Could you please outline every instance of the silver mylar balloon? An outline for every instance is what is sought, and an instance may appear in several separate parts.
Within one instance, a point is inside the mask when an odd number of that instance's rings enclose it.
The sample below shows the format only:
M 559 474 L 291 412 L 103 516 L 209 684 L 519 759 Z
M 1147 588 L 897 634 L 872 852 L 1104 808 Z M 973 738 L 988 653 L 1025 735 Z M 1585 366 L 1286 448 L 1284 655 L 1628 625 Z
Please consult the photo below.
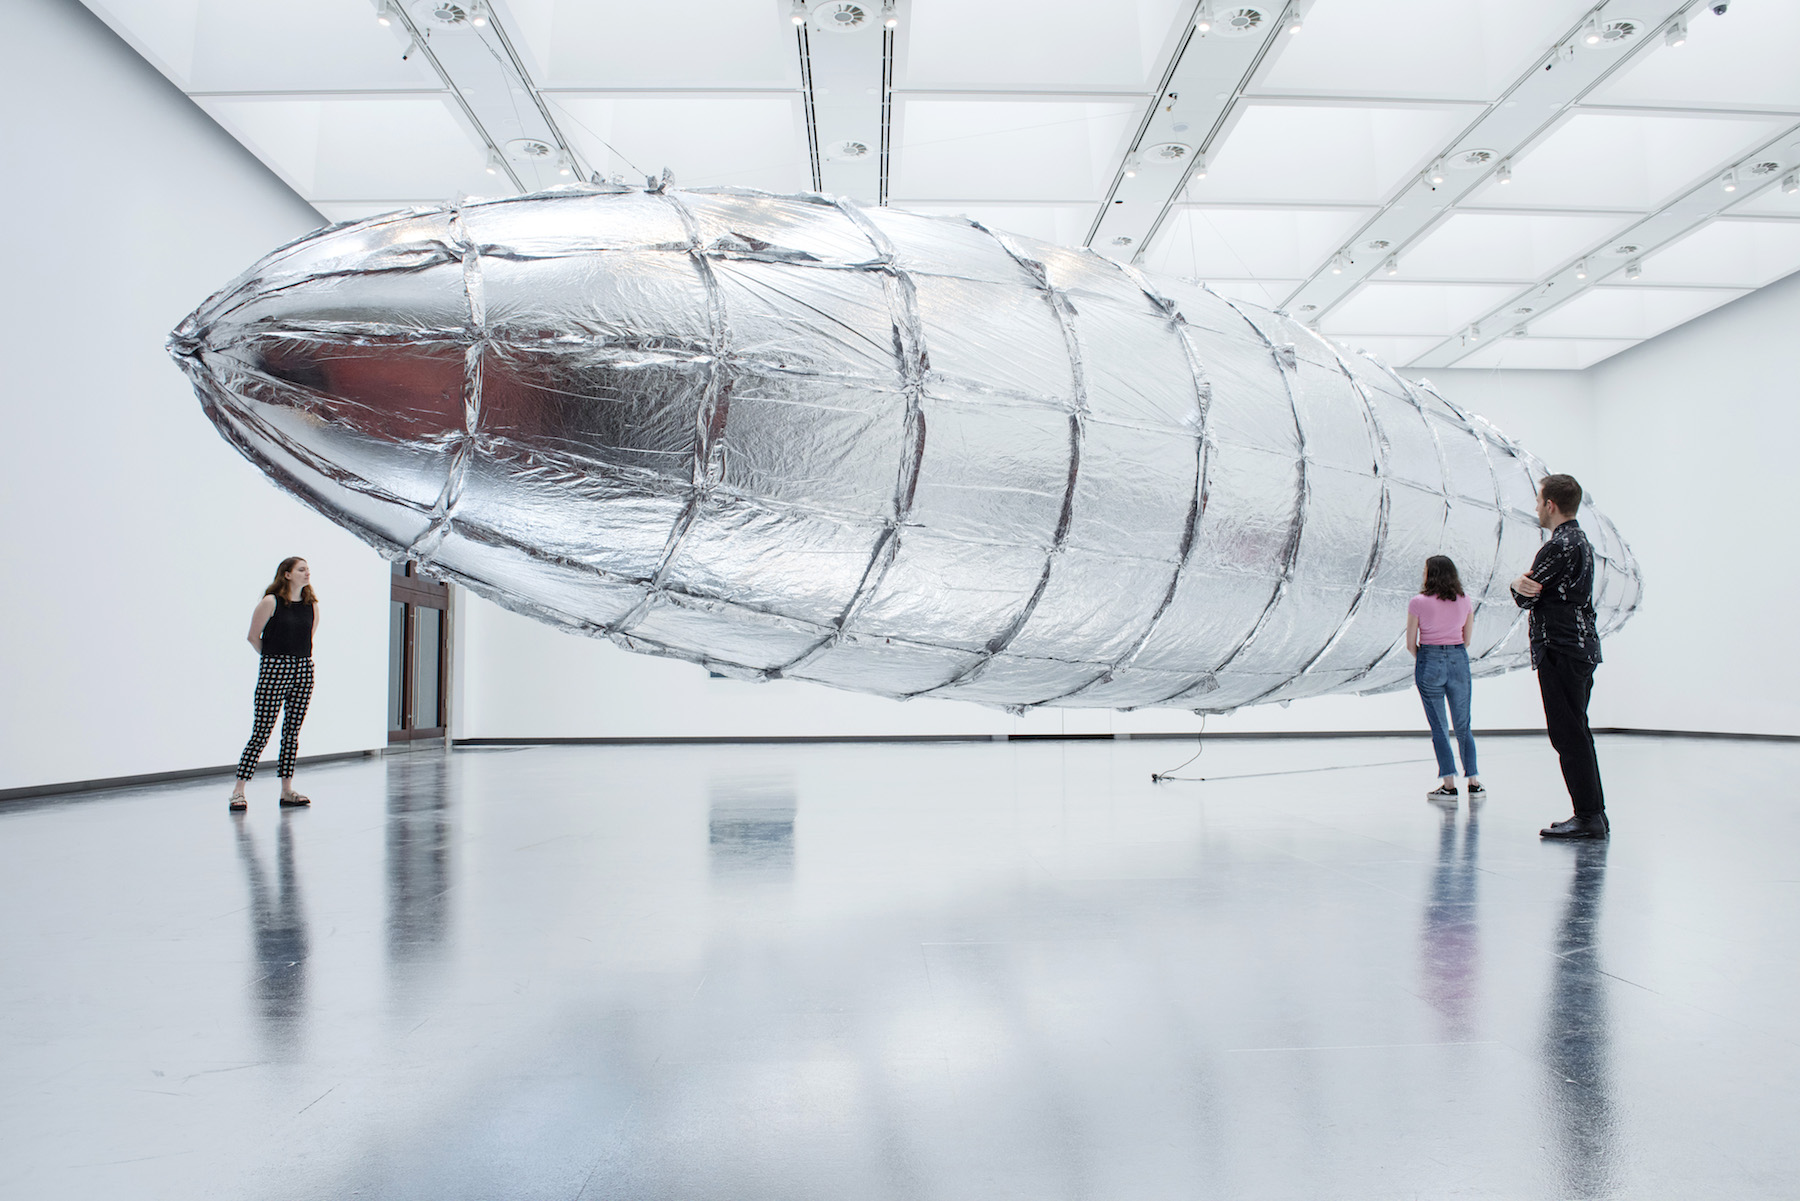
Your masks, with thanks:
M 1523 617 L 1506 590 L 1541 542 L 1531 503 L 1544 466 L 1479 418 L 1277 314 L 1082 252 L 942 219 L 815 196 L 582 188 L 374 218 L 321 231 L 273 253 L 183 321 L 170 343 L 222 435 L 280 486 L 376 547 L 525 615 L 737 676 L 794 678 L 894 697 L 939 696 L 1005 706 L 1228 708 L 1332 692 L 1385 690 L 1411 679 L 1402 628 L 1427 555 L 1450 554 L 1477 604 L 1471 654 L 1478 675 L 1525 663 Z M 1609 521 L 1584 505 L 1582 522 L 1598 553 L 1596 599 L 1603 634 L 1622 625 L 1640 596 L 1636 563 Z

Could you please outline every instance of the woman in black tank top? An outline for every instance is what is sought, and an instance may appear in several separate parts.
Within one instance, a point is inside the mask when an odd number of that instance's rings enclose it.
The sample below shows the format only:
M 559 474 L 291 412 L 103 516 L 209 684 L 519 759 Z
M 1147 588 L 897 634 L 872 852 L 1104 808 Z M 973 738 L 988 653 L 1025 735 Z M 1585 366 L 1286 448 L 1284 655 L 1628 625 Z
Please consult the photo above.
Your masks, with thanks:
M 240 812 L 248 808 L 244 788 L 253 775 L 278 715 L 284 713 L 277 774 L 281 779 L 280 805 L 290 807 L 309 805 L 311 799 L 293 790 L 292 781 L 296 764 L 298 735 L 310 698 L 313 683 L 312 642 L 319 618 L 318 599 L 310 585 L 310 570 L 304 558 L 291 557 L 282 561 L 252 616 L 247 640 L 262 658 L 254 699 L 253 732 L 240 758 L 229 808 Z

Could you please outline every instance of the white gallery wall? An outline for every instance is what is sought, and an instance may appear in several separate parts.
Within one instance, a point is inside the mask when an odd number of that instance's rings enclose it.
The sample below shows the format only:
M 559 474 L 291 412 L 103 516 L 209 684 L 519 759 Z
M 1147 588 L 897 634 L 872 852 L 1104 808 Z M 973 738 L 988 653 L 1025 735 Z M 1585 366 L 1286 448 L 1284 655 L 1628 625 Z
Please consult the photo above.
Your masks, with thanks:
M 0 292 L 0 513 L 0 790 L 217 765 L 235 761 L 248 731 L 256 659 L 244 640 L 250 612 L 281 556 L 307 555 L 325 603 L 317 649 L 318 681 L 301 753 L 322 754 L 385 745 L 388 567 L 373 552 L 274 489 L 216 435 L 162 341 L 191 308 L 271 248 L 322 223 L 316 213 L 75 0 L 9 0 L 0 54 L 0 144 L 0 228 L 6 231 L 4 286 Z

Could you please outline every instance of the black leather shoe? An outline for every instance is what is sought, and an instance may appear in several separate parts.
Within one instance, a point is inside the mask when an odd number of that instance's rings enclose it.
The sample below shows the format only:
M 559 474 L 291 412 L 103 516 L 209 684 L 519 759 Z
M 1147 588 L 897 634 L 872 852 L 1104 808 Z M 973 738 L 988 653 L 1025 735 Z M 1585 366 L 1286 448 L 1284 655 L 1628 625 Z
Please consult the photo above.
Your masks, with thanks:
M 1604 818 L 1593 819 L 1572 817 L 1561 822 L 1555 823 L 1541 830 L 1540 837 L 1546 839 L 1591 839 L 1600 840 L 1607 839 L 1609 835 L 1609 826 Z

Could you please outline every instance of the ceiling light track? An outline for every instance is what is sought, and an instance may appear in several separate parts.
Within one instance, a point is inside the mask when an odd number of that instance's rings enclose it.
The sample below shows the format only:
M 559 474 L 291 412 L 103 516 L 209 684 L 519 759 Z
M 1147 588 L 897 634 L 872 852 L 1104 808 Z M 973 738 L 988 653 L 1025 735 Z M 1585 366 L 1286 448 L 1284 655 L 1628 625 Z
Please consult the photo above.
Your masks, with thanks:
M 887 207 L 890 188 L 892 149 L 892 127 L 895 68 L 896 21 L 889 20 L 883 31 L 883 45 L 879 155 L 879 179 L 877 203 L 879 207 Z
M 1495 329 L 1522 324 L 1519 306 L 1530 305 L 1534 322 L 1618 273 L 1634 283 L 1642 277 L 1642 261 L 1717 218 L 1725 206 L 1737 204 L 1769 189 L 1781 186 L 1774 171 L 1755 175 L 1751 169 L 1760 162 L 1780 162 L 1786 146 L 1789 153 L 1800 128 L 1798 122 L 1767 141 L 1733 168 L 1743 186 L 1735 197 L 1721 194 L 1717 175 L 1703 179 L 1660 210 L 1645 217 L 1626 230 L 1609 237 L 1602 248 L 1592 250 L 1547 279 L 1513 296 L 1476 320 Z M 1423 368 L 1452 368 L 1468 351 L 1452 337 L 1412 361 L 1412 366 Z
M 1454 212 L 1456 204 L 1490 177 L 1503 184 L 1512 178 L 1513 161 L 1556 127 L 1563 114 L 1620 71 L 1635 63 L 1654 43 L 1637 35 L 1606 44 L 1607 53 L 1588 53 L 1581 47 L 1584 30 L 1610 28 L 1597 4 L 1547 50 L 1445 148 L 1410 185 L 1380 208 L 1351 240 L 1352 246 L 1377 237 L 1403 251 L 1418 241 Z M 1376 267 L 1372 262 L 1356 271 L 1336 274 L 1321 266 L 1282 303 L 1284 310 L 1310 302 L 1323 317 L 1354 294 Z M 1642 0 L 1638 10 L 1652 9 L 1659 22 L 1685 10 L 1694 0 Z M 1628 22 L 1633 30 L 1656 27 L 1654 23 L 1634 19 Z
M 400 25 L 443 83 L 486 146 L 490 156 L 499 156 L 504 174 L 520 193 L 530 190 L 501 152 L 500 144 L 486 126 L 431 47 L 428 39 L 414 23 L 403 5 L 390 4 L 385 0 L 378 7 L 378 19 L 383 26 Z M 497 22 L 491 26 L 498 33 L 499 29 Z

